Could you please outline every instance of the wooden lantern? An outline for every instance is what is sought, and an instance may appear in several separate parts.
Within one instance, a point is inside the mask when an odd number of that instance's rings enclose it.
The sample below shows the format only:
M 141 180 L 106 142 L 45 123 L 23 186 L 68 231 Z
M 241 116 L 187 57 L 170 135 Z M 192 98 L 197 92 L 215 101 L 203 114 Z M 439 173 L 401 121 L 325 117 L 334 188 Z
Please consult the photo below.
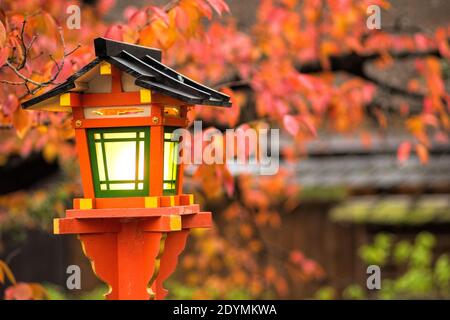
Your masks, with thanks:
M 201 212 L 192 195 L 182 193 L 183 169 L 176 161 L 178 141 L 172 141 L 173 130 L 187 125 L 187 110 L 192 105 L 230 106 L 229 97 L 194 81 L 180 74 L 161 63 L 161 54 L 160 50 L 98 38 L 94 41 L 96 58 L 61 84 L 41 95 L 22 103 L 24 109 L 72 112 L 84 197 L 73 201 L 74 208 L 66 211 L 66 218 L 54 219 L 54 234 L 78 234 L 85 254 L 91 261 L 93 270 L 100 279 L 109 285 L 108 299 L 163 299 L 167 293 L 162 284 L 175 269 L 179 255 L 184 248 L 190 228 L 211 227 L 211 212 Z

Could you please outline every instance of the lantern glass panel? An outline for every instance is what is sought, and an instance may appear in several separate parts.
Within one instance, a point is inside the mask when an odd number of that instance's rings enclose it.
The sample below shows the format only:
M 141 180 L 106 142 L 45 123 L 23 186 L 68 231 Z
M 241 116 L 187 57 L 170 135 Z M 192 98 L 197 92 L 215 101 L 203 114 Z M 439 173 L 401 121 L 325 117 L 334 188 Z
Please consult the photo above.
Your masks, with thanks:
M 88 129 L 88 135 L 90 150 L 91 164 L 96 197 L 148 196 L 149 177 L 148 173 L 149 163 L 149 151 L 150 133 L 148 127 L 128 127 L 126 128 L 114 128 Z
M 164 195 L 175 195 L 177 190 L 176 189 L 178 174 L 177 156 L 178 152 L 178 141 L 172 141 L 173 133 L 173 129 L 169 128 L 166 128 L 164 134 L 164 161 L 163 184 L 163 191 Z

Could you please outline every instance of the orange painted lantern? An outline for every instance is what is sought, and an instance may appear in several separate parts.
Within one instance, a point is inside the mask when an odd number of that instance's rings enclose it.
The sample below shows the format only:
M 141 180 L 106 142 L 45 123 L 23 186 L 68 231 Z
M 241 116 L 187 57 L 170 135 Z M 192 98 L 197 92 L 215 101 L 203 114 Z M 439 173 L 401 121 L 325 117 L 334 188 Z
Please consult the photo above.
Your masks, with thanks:
M 72 112 L 76 143 L 79 158 L 84 197 L 80 199 L 74 199 L 74 208 L 66 211 L 66 218 L 54 219 L 54 234 L 78 234 L 85 254 L 91 261 L 93 270 L 100 279 L 109 285 L 108 299 L 163 299 L 167 293 L 162 284 L 175 269 L 179 255 L 184 249 L 189 229 L 211 227 L 211 212 L 201 212 L 192 195 L 182 193 L 183 169 L 176 161 L 178 141 L 172 139 L 174 129 L 186 126 L 188 107 L 196 105 L 230 106 L 229 97 L 188 78 L 162 64 L 160 50 L 98 38 L 94 40 L 96 58 L 55 88 L 22 104 L 25 109 Z

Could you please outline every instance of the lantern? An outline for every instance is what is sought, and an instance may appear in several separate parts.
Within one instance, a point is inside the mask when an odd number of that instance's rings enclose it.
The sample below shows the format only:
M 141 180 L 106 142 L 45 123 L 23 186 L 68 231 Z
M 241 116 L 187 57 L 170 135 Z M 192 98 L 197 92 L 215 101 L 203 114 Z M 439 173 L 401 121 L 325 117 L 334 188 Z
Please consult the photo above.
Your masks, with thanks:
M 161 54 L 160 50 L 98 38 L 94 41 L 96 58 L 61 84 L 43 94 L 22 103 L 24 109 L 72 112 L 84 197 L 74 200 L 74 208 L 66 211 L 66 218 L 54 219 L 54 234 L 78 234 L 85 254 L 91 260 L 93 268 L 99 278 L 110 286 L 107 299 L 163 299 L 168 292 L 162 287 L 164 282 L 175 269 L 179 254 L 183 251 L 190 228 L 211 227 L 211 212 L 201 212 L 192 195 L 182 193 L 183 165 L 176 162 L 179 141 L 173 139 L 175 129 L 187 126 L 187 109 L 194 105 L 230 106 L 229 97 L 194 81 L 180 74 L 161 63 Z

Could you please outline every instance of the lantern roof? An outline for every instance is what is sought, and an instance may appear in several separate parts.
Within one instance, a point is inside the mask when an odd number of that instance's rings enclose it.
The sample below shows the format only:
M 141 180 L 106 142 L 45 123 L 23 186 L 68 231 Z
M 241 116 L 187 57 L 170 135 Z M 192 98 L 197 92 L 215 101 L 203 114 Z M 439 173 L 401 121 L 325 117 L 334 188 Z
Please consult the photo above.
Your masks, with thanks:
M 199 83 L 179 73 L 167 66 L 161 63 L 161 51 L 157 49 L 115 41 L 103 38 L 96 38 L 94 42 L 96 58 L 88 64 L 72 75 L 63 83 L 40 95 L 26 101 L 22 103 L 22 107 L 26 109 L 39 104 L 39 105 L 46 100 L 67 92 L 82 92 L 86 89 L 81 84 L 83 78 L 87 76 L 89 72 L 103 62 L 107 62 L 133 77 L 136 86 L 154 91 L 182 101 L 188 104 L 204 105 L 228 107 L 231 107 L 230 97 L 220 92 Z

